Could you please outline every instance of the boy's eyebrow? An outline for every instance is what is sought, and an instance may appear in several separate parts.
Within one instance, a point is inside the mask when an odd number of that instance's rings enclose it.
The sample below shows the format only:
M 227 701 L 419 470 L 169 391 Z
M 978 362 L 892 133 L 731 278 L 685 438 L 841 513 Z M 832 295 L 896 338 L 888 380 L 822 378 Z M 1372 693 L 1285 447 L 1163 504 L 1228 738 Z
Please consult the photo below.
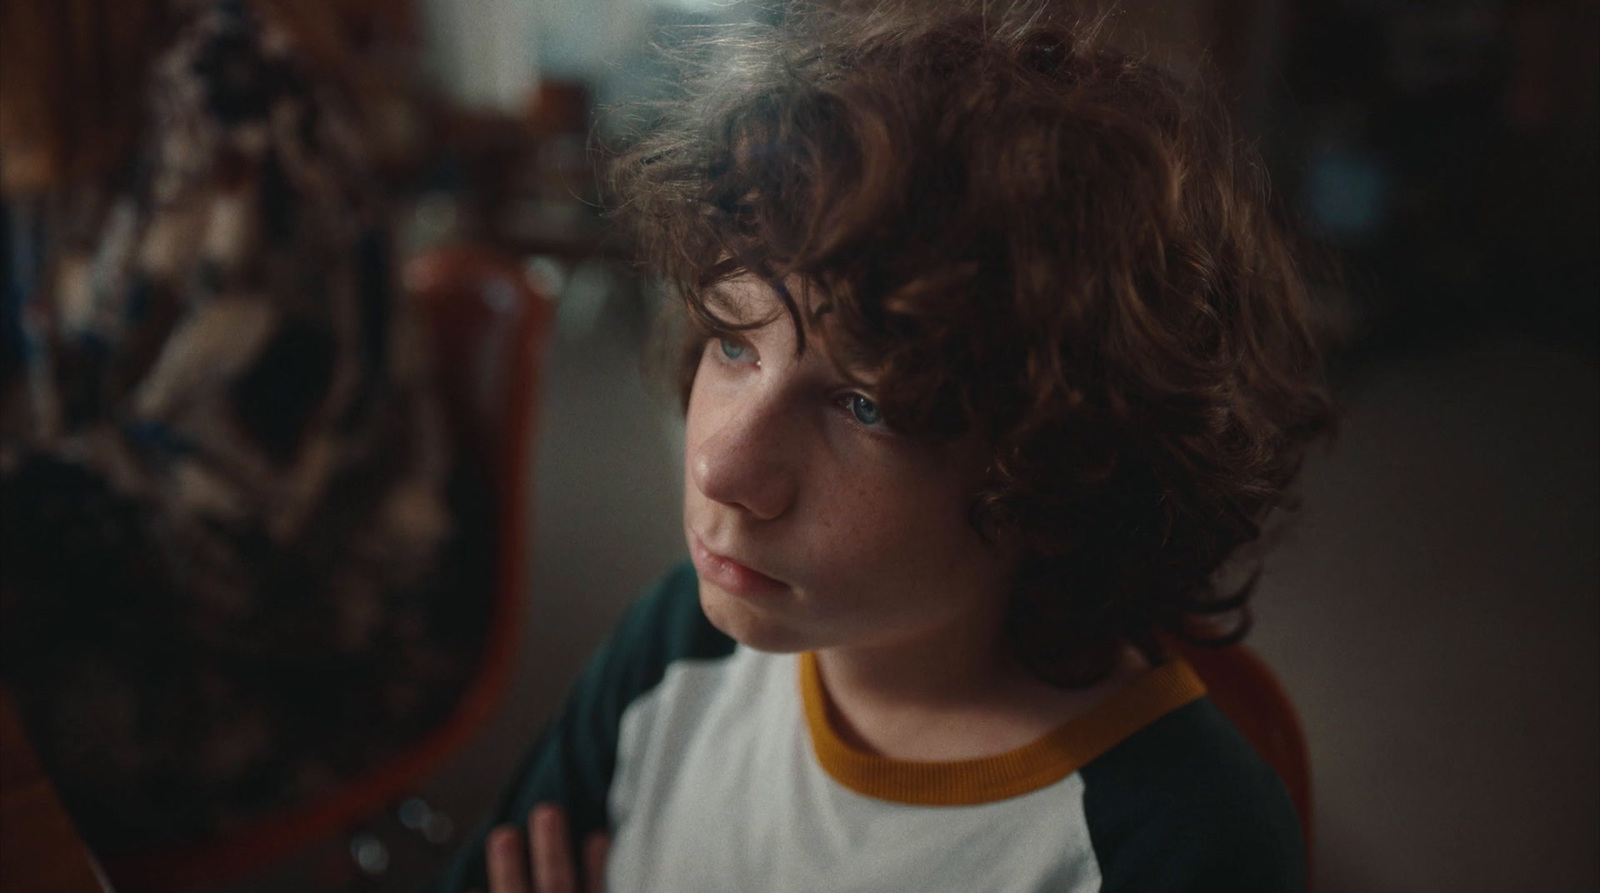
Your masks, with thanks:
M 798 327 L 802 320 L 798 314 L 798 307 L 789 290 L 780 280 L 764 279 L 758 281 L 770 288 L 778 300 L 779 308 L 771 314 L 759 317 L 749 306 L 759 300 L 747 294 L 741 294 L 729 285 L 735 280 L 723 280 L 707 286 L 702 293 L 701 305 L 729 330 L 760 327 L 787 313 Z M 756 288 L 756 280 L 751 280 L 745 288 Z
M 852 385 L 863 388 L 872 389 L 877 386 L 881 377 L 881 370 L 863 359 L 846 356 L 839 365 L 839 371 Z
M 731 330 L 748 324 L 746 309 L 749 301 L 738 294 L 724 281 L 713 284 L 704 290 L 701 304 L 711 317 L 707 322 L 714 321 Z

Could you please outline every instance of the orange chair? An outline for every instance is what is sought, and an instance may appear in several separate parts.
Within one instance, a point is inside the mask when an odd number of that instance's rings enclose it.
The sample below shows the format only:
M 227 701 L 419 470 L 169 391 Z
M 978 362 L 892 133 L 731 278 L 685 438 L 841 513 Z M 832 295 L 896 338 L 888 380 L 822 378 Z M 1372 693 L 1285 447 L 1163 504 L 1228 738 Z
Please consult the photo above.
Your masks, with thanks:
M 522 622 L 527 574 L 528 490 L 534 418 L 543 353 L 554 318 L 548 301 L 533 290 L 517 263 L 487 250 L 460 246 L 437 249 L 418 256 L 404 268 L 405 291 L 422 309 L 434 342 L 438 386 L 461 459 L 475 462 L 489 474 L 497 500 L 494 589 L 488 636 L 478 669 L 451 715 L 429 736 L 326 797 L 280 813 L 261 817 L 217 839 L 177 847 L 107 857 L 105 867 L 119 893 L 192 891 L 219 886 L 280 861 L 311 843 L 338 833 L 393 804 L 485 727 L 509 686 Z
M 6 890 L 47 890 L 53 893 L 106 893 L 99 869 L 62 804 L 51 780 L 43 771 L 9 692 L 0 684 L 0 881 Z
M 1288 791 L 1301 823 L 1308 861 L 1312 852 L 1312 795 L 1309 753 L 1302 725 L 1291 700 L 1273 671 L 1253 652 L 1243 646 L 1237 645 L 1216 649 L 1164 638 L 1163 642 L 1168 649 L 1187 660 L 1206 685 L 1210 699 L 1235 724 L 1261 757 L 1280 777 Z

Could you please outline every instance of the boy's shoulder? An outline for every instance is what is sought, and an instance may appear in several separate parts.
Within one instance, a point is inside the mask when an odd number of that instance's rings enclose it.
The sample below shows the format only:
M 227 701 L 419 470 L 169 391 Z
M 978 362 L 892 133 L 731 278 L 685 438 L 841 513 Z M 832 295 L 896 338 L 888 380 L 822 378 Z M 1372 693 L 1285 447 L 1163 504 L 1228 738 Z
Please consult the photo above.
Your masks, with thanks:
M 1154 889 L 1303 890 L 1306 884 L 1304 843 L 1298 818 L 1283 783 L 1209 698 L 1201 698 L 1169 713 L 1135 733 L 1080 770 L 1084 781 L 1084 808 L 1094 846 L 1105 875 L 1105 891 Z

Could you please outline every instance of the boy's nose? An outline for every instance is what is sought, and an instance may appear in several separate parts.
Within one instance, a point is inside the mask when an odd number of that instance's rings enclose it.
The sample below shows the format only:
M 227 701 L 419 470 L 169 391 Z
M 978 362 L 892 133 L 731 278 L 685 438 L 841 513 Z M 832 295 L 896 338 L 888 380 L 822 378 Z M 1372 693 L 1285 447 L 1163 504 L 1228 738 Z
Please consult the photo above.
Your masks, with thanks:
M 780 429 L 778 420 L 754 407 L 748 411 L 735 409 L 690 449 L 688 473 L 695 487 L 708 499 L 743 510 L 758 520 L 773 520 L 791 508 L 797 494 L 798 476 L 791 453 L 794 446 Z

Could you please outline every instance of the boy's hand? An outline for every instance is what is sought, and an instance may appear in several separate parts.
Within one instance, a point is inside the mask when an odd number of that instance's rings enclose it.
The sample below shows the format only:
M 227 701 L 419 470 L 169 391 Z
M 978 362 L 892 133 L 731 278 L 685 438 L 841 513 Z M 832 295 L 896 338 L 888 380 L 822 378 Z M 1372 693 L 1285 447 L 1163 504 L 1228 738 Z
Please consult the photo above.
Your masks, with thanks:
M 537 806 L 530 812 L 527 823 L 527 845 L 525 849 L 522 833 L 513 825 L 502 825 L 492 830 L 486 840 L 486 856 L 490 893 L 579 893 L 577 871 L 571 853 L 567 821 L 561 807 L 546 803 Z M 609 836 L 602 832 L 595 832 L 585 840 L 583 848 L 583 893 L 601 893 L 604 889 L 604 866 L 610 843 Z

